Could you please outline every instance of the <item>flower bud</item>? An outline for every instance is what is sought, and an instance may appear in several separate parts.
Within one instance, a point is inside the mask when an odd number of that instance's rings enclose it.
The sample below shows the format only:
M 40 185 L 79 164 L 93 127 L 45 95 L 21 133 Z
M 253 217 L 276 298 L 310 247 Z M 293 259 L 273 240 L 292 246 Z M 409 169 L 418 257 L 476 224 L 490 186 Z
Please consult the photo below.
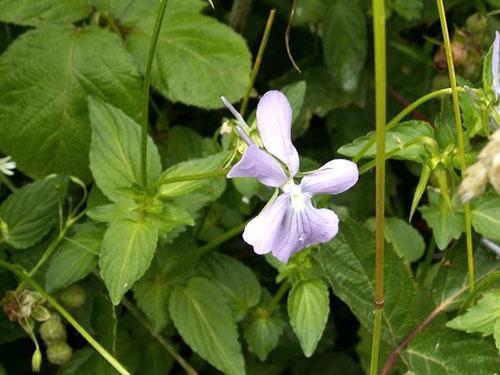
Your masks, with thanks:
M 56 342 L 65 341 L 67 336 L 66 331 L 64 326 L 61 322 L 56 319 L 51 319 L 41 324 L 39 332 L 42 338 L 47 345 Z
M 40 370 L 42 362 L 42 355 L 38 347 L 37 347 L 32 357 L 32 371 L 35 372 L 40 372 Z
M 65 342 L 58 342 L 48 346 L 46 352 L 47 358 L 50 363 L 61 366 L 68 362 L 71 358 L 73 353 L 72 348 Z
M 59 296 L 62 303 L 71 309 L 75 309 L 81 307 L 85 302 L 86 297 L 84 289 L 78 285 L 74 284 L 66 288 L 61 291 Z

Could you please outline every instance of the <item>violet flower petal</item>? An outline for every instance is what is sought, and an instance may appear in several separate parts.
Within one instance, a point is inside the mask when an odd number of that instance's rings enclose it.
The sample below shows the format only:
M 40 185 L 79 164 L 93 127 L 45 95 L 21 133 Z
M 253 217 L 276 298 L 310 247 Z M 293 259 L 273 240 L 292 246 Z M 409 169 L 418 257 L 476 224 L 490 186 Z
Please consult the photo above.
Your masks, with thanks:
M 311 196 L 318 194 L 339 194 L 349 189 L 358 181 L 359 173 L 357 165 L 349 160 L 341 159 L 336 159 L 327 163 L 317 170 L 304 176 L 301 182 L 301 188 L 302 192 Z
M 495 40 L 493 45 L 492 56 L 492 65 L 493 85 L 493 89 L 497 97 L 500 96 L 500 39 L 500 32 L 497 30 Z
M 288 100 L 284 94 L 279 91 L 273 90 L 265 93 L 258 104 L 256 116 L 257 116 L 257 124 L 262 141 L 265 147 L 268 151 L 286 164 L 292 177 L 298 172 L 299 166 L 299 158 L 298 153 L 291 141 L 292 111 Z
M 282 167 L 277 160 L 267 153 L 258 148 L 254 143 L 248 147 L 240 161 L 232 167 L 227 176 L 228 178 L 243 177 L 254 177 L 263 184 L 272 187 L 279 187 L 283 185 L 287 179 Z
M 287 263 L 291 256 L 308 246 L 329 241 L 337 234 L 339 219 L 333 211 L 326 209 L 317 209 L 312 206 L 310 199 L 306 198 L 305 207 L 301 210 L 293 209 L 289 193 L 285 193 L 279 196 L 273 203 L 247 224 L 243 236 L 244 240 L 254 247 L 254 251 L 258 254 L 265 254 L 270 252 L 282 262 Z

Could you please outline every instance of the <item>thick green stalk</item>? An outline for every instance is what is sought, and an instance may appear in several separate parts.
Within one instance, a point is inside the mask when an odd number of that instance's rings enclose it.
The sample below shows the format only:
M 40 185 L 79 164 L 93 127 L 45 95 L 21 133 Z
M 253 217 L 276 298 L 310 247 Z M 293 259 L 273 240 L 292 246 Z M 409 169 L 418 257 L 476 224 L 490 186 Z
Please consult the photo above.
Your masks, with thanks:
M 244 117 L 248 104 L 251 92 L 259 71 L 267 45 L 269 39 L 270 33 L 276 14 L 276 10 L 272 9 L 269 14 L 265 28 L 264 32 L 254 64 L 251 74 L 249 83 L 246 90 L 240 109 L 240 113 L 242 117 Z
M 376 229 L 375 240 L 376 244 L 375 255 L 375 311 L 372 340 L 372 347 L 370 367 L 370 374 L 375 375 L 378 371 L 378 361 L 380 344 L 381 324 L 384 302 L 384 275 L 383 271 L 384 263 L 384 233 L 385 199 L 385 154 L 386 110 L 386 57 L 385 0 L 373 0 L 372 4 L 373 16 L 374 45 L 375 61 L 375 80 L 376 132 L 376 214 L 375 221 Z
M 20 266 L 12 264 L 0 259 L 0 267 L 3 267 L 10 271 L 19 277 L 23 283 L 29 284 L 33 289 L 42 295 L 45 299 L 55 310 L 61 314 L 76 331 L 80 333 L 85 340 L 112 366 L 122 375 L 131 375 L 120 362 L 115 358 L 90 335 L 66 310 L 53 298 L 35 281 L 31 278 L 26 270 Z
M 456 127 L 458 148 L 462 177 L 465 176 L 466 168 L 464 138 L 458 90 L 449 34 L 448 29 L 445 10 L 443 0 L 436 0 L 441 25 L 450 80 L 452 92 L 453 104 Z M 467 251 L 468 272 L 469 280 L 469 286 L 471 290 L 474 288 L 474 274 L 473 251 L 472 237 L 471 216 L 471 211 L 469 203 L 465 203 L 464 208 L 465 228 Z
M 154 26 L 153 33 L 150 43 L 148 57 L 146 65 L 142 94 L 141 125 L 142 129 L 141 134 L 141 175 L 142 183 L 145 187 L 147 184 L 147 145 L 148 129 L 149 107 L 149 102 L 151 79 L 152 66 L 158 40 L 167 4 L 167 0 L 160 0 L 156 21 Z

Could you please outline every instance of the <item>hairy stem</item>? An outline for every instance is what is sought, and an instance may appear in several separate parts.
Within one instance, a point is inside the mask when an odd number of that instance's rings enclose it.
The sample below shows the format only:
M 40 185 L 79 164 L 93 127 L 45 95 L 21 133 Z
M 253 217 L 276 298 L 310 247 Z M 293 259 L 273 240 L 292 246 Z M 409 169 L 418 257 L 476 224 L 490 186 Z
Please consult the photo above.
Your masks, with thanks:
M 198 373 L 174 348 L 164 337 L 154 331 L 154 330 L 148 322 L 142 315 L 134 305 L 127 299 L 123 297 L 122 303 L 125 308 L 133 315 L 136 320 L 144 326 L 144 327 L 150 334 L 174 359 L 189 375 L 198 375 Z
M 452 93 L 454 114 L 455 118 L 458 145 L 458 150 L 460 161 L 461 172 L 463 178 L 467 167 L 465 157 L 465 153 L 464 138 L 460 108 L 458 89 L 453 60 L 450 40 L 443 0 L 436 0 L 441 25 L 450 80 Z M 464 207 L 465 229 L 467 249 L 468 270 L 469 282 L 469 286 L 471 290 L 474 288 L 474 274 L 473 251 L 472 237 L 471 218 L 471 212 L 469 203 L 465 203 Z
M 142 92 L 142 106 L 140 119 L 142 128 L 141 135 L 141 173 L 142 183 L 145 187 L 147 184 L 147 145 L 148 129 L 149 107 L 149 100 L 151 80 L 152 66 L 158 40 L 159 35 L 163 21 L 167 3 L 167 0 L 160 0 L 160 2 L 154 27 L 152 36 L 149 47 L 148 60 L 147 60 Z
M 376 212 L 375 223 L 376 229 L 375 240 L 376 244 L 375 255 L 375 312 L 372 339 L 372 346 L 370 366 L 370 375 L 376 375 L 378 372 L 378 361 L 380 344 L 381 328 L 381 321 L 383 312 L 384 298 L 384 275 L 383 271 L 384 263 L 384 238 L 385 194 L 385 147 L 386 115 L 386 97 L 387 93 L 386 80 L 386 45 L 385 14 L 385 0 L 373 0 L 372 4 L 373 16 L 374 45 L 375 57 L 375 91 L 376 121 Z
M 266 49 L 270 34 L 271 29 L 276 15 L 276 10 L 272 9 L 269 14 L 265 28 L 264 32 L 254 64 L 251 74 L 249 83 L 246 90 L 240 109 L 240 113 L 243 118 L 247 109 L 248 104 L 251 92 L 261 66 L 263 59 L 264 53 Z
M 26 270 L 21 266 L 12 264 L 0 259 L 0 267 L 3 267 L 18 276 L 21 281 L 31 286 L 36 291 L 45 298 L 46 301 L 60 314 L 65 318 L 68 322 L 102 357 L 122 375 L 131 375 L 120 362 L 114 357 L 91 336 L 69 313 L 34 280 L 30 276 Z

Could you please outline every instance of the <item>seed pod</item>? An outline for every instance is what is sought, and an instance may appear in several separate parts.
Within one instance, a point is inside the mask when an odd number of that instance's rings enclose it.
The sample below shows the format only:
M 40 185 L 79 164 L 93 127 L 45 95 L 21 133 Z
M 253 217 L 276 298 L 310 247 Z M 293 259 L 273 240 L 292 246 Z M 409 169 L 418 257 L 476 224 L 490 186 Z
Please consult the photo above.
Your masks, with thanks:
M 68 362 L 71 358 L 73 353 L 72 348 L 65 342 L 58 342 L 52 344 L 47 347 L 46 353 L 48 361 L 53 364 L 61 366 Z
M 78 285 L 74 284 L 66 288 L 61 291 L 59 296 L 62 303 L 71 309 L 75 309 L 81 307 L 85 302 L 86 297 L 84 289 Z
M 63 324 L 58 320 L 53 318 L 41 324 L 40 329 L 40 334 L 45 343 L 49 345 L 56 342 L 65 341 L 67 336 L 65 328 Z

